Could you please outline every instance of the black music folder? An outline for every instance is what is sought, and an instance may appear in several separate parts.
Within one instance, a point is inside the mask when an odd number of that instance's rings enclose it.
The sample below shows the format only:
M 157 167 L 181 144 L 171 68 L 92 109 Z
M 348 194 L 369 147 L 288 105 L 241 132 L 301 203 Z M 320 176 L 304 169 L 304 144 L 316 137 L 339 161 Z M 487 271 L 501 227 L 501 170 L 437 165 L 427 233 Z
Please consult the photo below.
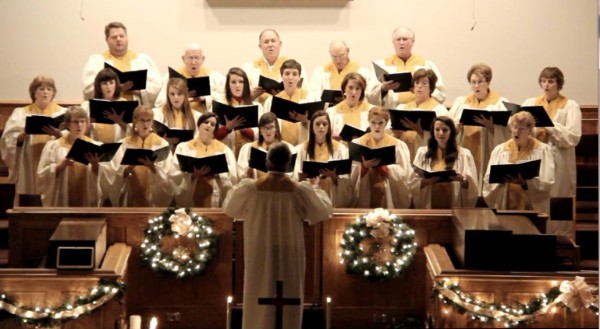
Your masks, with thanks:
M 221 152 L 221 154 L 214 155 L 197 158 L 197 157 L 188 156 L 180 154 L 176 154 L 179 164 L 181 171 L 186 172 L 193 173 L 195 169 L 200 169 L 205 166 L 207 166 L 211 169 L 208 175 L 213 175 L 228 172 L 228 165 L 225 154 Z
M 432 123 L 436 116 L 436 111 L 418 110 L 403 110 L 389 109 L 391 125 L 392 129 L 397 130 L 412 130 L 402 124 L 401 121 L 402 119 L 406 119 L 415 123 L 420 119 L 420 124 L 421 128 L 425 131 L 429 131 L 431 127 Z
M 178 128 L 170 128 L 164 124 L 158 121 L 154 120 L 154 129 L 157 134 L 162 137 L 174 138 L 178 138 L 180 142 L 184 142 L 193 139 L 195 130 L 190 130 Z
M 283 82 L 279 81 L 260 75 L 259 78 L 258 85 L 262 88 L 268 93 L 272 95 L 276 95 L 284 89 L 283 84 Z
M 307 161 L 303 161 L 302 172 L 306 174 L 310 178 L 317 177 L 321 169 L 335 170 L 337 175 L 349 174 L 351 171 L 352 159 L 341 159 L 339 160 L 331 160 L 327 162 Z
M 268 172 L 267 168 L 266 163 L 267 152 L 257 148 L 251 146 L 249 162 L 249 166 L 254 169 L 264 172 Z M 297 153 L 292 153 L 290 162 L 287 167 L 285 172 L 293 172 L 297 156 Z
M 111 108 L 115 113 L 119 115 L 124 112 L 123 119 L 125 123 L 133 123 L 133 112 L 140 102 L 136 101 L 114 101 L 99 99 L 89 99 L 90 111 L 90 117 L 94 119 L 96 123 L 108 124 L 112 124 L 116 123 L 105 117 L 104 112 L 106 111 L 110 113 Z
M 321 96 L 321 101 L 329 103 L 330 106 L 333 106 L 337 104 L 343 100 L 344 98 L 343 94 L 341 90 L 334 90 L 324 89 Z
M 420 176 L 423 178 L 426 178 L 439 177 L 438 183 L 439 182 L 452 182 L 451 178 L 452 176 L 456 176 L 457 174 L 455 170 L 433 171 L 429 171 L 419 167 L 413 164 L 412 166 L 414 171 Z
M 300 114 L 307 114 L 308 121 L 314 113 L 319 110 L 323 110 L 325 106 L 325 102 L 321 101 L 305 103 L 298 103 L 274 96 L 272 99 L 271 110 L 277 117 L 283 120 L 294 122 L 294 123 L 299 121 L 292 118 L 289 112 L 294 111 Z
M 475 118 L 482 116 L 488 120 L 492 118 L 495 125 L 507 126 L 509 118 L 512 113 L 509 111 L 491 111 L 479 109 L 475 109 L 465 108 L 462 113 L 459 122 L 466 126 L 484 126 L 476 122 L 475 123 Z
M 40 115 L 32 115 L 26 117 L 25 128 L 25 133 L 35 135 L 43 135 L 47 134 L 43 131 L 43 127 L 47 126 L 51 126 L 58 129 L 64 120 L 64 113 L 56 117 L 51 117 Z
M 539 176 L 539 174 L 541 163 L 541 159 L 532 160 L 520 161 L 516 163 L 500 164 L 491 165 L 490 168 L 489 183 L 504 183 L 504 179 L 507 175 L 516 178 L 517 178 L 519 174 L 525 179 L 531 179 L 535 177 Z
M 401 83 L 399 87 L 393 90 L 395 92 L 404 92 L 409 91 L 412 86 L 412 76 L 411 72 L 388 73 L 386 70 L 374 62 L 372 62 L 377 79 L 381 82 L 393 80 L 395 82 Z
M 142 90 L 146 89 L 147 73 L 147 69 L 141 70 L 123 72 L 119 70 L 111 65 L 105 62 L 104 68 L 109 68 L 113 70 L 117 75 L 121 84 L 126 83 L 124 82 L 132 81 L 133 85 L 130 90 Z
M 374 159 L 376 158 L 381 160 L 379 166 L 394 164 L 396 163 L 395 145 L 384 147 L 371 149 L 371 148 L 351 142 L 349 144 L 349 150 L 350 158 L 355 161 L 362 162 L 362 156 L 367 160 Z
M 159 149 L 153 151 L 148 149 L 127 148 L 123 157 L 121 161 L 121 165 L 142 165 L 144 164 L 137 160 L 140 158 L 146 158 L 154 162 L 158 162 L 163 161 L 167 158 L 171 150 L 171 146 L 166 146 Z
M 66 157 L 75 161 L 81 163 L 85 165 L 89 164 L 85 157 L 85 153 L 98 154 L 100 157 L 100 162 L 106 162 L 112 160 L 114 155 L 120 147 L 121 143 L 106 143 L 99 145 L 86 141 L 82 139 L 78 138 L 71 147 Z
M 344 125 L 342 129 L 339 134 L 343 141 L 350 142 L 354 139 L 362 136 L 367 132 L 365 131 L 364 131 L 351 125 L 345 124 Z
M 543 106 L 521 106 L 517 104 L 502 101 L 505 106 L 511 113 L 515 113 L 521 111 L 526 111 L 532 114 L 536 122 L 535 127 L 554 127 L 552 120 L 548 115 L 546 111 Z
M 224 104 L 214 100 L 212 102 L 212 111 L 218 116 L 220 124 L 225 125 L 225 117 L 230 120 L 232 120 L 239 115 L 245 118 L 245 122 L 240 126 L 235 128 L 235 130 L 243 129 L 247 128 L 258 127 L 258 120 L 259 116 L 258 111 L 258 105 L 252 105 L 235 107 Z
M 179 78 L 186 81 L 188 92 L 191 93 L 192 91 L 195 92 L 194 97 L 207 96 L 211 94 L 210 80 L 209 76 L 201 77 L 187 78 L 183 75 L 177 71 L 170 67 L 168 67 L 169 75 L 170 78 Z

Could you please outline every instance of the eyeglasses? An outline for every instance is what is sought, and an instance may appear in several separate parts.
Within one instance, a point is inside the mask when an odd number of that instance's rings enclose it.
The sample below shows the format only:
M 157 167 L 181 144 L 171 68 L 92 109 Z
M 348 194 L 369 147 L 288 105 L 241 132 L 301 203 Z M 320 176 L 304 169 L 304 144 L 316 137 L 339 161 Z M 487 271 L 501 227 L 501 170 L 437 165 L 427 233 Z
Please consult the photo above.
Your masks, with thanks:
M 346 53 L 345 53 L 338 55 L 330 55 L 331 59 L 334 60 L 343 59 L 347 57 L 348 55 L 347 51 Z
M 199 61 L 203 58 L 202 57 L 194 56 L 186 56 L 185 59 L 191 62 L 195 61 Z
M 478 85 L 482 85 L 487 83 L 487 81 L 486 80 L 482 80 L 478 81 L 474 80 L 469 82 L 471 83 L 470 84 L 474 86 Z
M 263 126 L 259 128 L 263 129 L 267 131 L 270 131 L 276 129 L 276 126 L 274 125 L 271 125 L 267 126 Z

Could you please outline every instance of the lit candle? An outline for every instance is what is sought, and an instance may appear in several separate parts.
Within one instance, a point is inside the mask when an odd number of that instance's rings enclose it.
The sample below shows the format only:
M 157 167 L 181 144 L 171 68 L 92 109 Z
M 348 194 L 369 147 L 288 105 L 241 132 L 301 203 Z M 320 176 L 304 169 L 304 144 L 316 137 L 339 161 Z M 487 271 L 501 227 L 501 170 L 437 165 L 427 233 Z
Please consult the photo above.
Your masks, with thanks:
M 157 329 L 158 322 L 156 317 L 153 317 L 150 322 L 150 326 L 149 329 Z
M 129 325 L 129 329 L 141 329 L 141 316 L 139 315 L 132 315 L 130 316 Z
M 226 309 L 226 329 L 231 329 L 231 308 L 232 300 L 233 300 L 232 296 L 228 296 L 226 302 L 227 300 Z
M 331 297 L 327 297 L 326 300 L 326 329 L 331 329 Z

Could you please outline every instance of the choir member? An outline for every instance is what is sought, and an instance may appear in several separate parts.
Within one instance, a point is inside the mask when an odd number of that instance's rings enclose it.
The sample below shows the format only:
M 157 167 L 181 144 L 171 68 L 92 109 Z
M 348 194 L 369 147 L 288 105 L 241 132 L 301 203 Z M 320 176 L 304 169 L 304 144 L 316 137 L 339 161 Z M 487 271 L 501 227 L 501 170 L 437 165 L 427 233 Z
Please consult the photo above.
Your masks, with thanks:
M 342 91 L 344 96 L 344 100 L 334 106 L 327 109 L 332 125 L 333 138 L 337 140 L 342 139 L 339 135 L 342 130 L 344 125 L 347 124 L 364 131 L 369 127 L 368 112 L 373 107 L 365 98 L 365 92 L 367 87 L 367 83 L 365 77 L 358 73 L 348 73 L 343 79 L 341 86 Z
M 192 110 L 188 97 L 188 89 L 185 80 L 178 78 L 172 78 L 168 80 L 165 90 L 167 102 L 163 105 L 153 109 L 154 115 L 154 120 L 165 125 L 169 128 L 174 128 L 178 129 L 191 130 L 195 132 L 196 128 L 196 123 L 201 114 Z M 175 137 L 170 137 L 163 135 L 161 137 L 168 141 L 170 145 L 176 145 L 181 142 L 179 138 Z

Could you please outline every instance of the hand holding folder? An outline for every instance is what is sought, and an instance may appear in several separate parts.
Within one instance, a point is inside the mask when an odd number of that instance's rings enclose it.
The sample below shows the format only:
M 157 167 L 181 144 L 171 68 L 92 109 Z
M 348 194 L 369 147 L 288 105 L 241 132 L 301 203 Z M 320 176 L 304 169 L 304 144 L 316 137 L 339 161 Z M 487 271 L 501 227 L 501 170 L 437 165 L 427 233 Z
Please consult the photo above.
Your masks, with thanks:
M 121 84 L 124 84 L 128 82 L 132 82 L 132 86 L 129 90 L 131 91 L 136 90 L 142 90 L 146 89 L 147 73 L 147 69 L 133 71 L 123 72 L 119 70 L 111 65 L 105 62 L 104 68 L 109 68 L 113 70 L 117 75 Z
M 51 117 L 40 115 L 32 115 L 26 117 L 25 128 L 25 133 L 35 135 L 45 135 L 50 134 L 46 128 L 49 127 L 60 130 L 61 125 L 64 120 L 64 114 L 55 117 Z
M 261 75 L 259 77 L 258 86 L 265 90 L 265 92 L 266 92 L 272 95 L 276 95 L 284 89 L 283 84 L 284 83 Z
M 183 75 L 177 71 L 170 67 L 168 67 L 169 75 L 170 78 L 179 78 L 186 81 L 189 96 L 192 97 L 209 96 L 211 93 L 210 78 L 209 76 L 201 77 L 187 78 Z
M 520 111 L 526 111 L 532 114 L 535 120 L 535 127 L 554 127 L 552 120 L 548 115 L 546 111 L 543 106 L 521 106 L 517 104 L 502 101 L 503 103 L 508 110 L 513 114 Z
M 213 112 L 218 116 L 220 124 L 225 125 L 227 120 L 233 120 L 238 116 L 241 120 L 241 124 L 234 128 L 234 130 L 249 128 L 258 127 L 258 105 L 254 105 L 234 107 L 213 100 L 212 104 Z
M 459 122 L 466 126 L 478 126 L 485 127 L 481 119 L 489 120 L 493 120 L 493 125 L 507 126 L 508 122 L 511 112 L 507 111 L 491 111 L 479 109 L 475 109 L 465 108 L 462 113 Z
M 123 157 L 121 161 L 121 165 L 145 165 L 140 159 L 145 159 L 156 163 L 162 161 L 166 160 L 170 152 L 171 148 L 170 146 L 166 146 L 159 149 L 155 150 L 132 148 L 127 148 Z
M 366 132 L 362 130 L 351 125 L 345 124 L 344 125 L 339 135 L 341 139 L 347 142 L 351 142 L 353 139 L 358 138 L 364 135 Z
M 194 130 L 190 130 L 177 128 L 170 128 L 164 124 L 155 120 L 154 121 L 154 129 L 157 134 L 162 137 L 171 138 L 177 138 L 179 142 L 184 142 L 193 139 L 194 135 Z
M 491 165 L 490 168 L 489 183 L 505 183 L 509 177 L 516 178 L 520 176 L 526 180 L 534 178 L 539 176 L 539 174 L 541 163 L 541 159 L 536 159 L 534 160 L 520 161 L 516 163 L 499 164 Z
M 352 159 L 341 159 L 339 160 L 331 160 L 327 162 L 307 161 L 303 161 L 302 172 L 307 175 L 308 178 L 313 178 L 319 176 L 322 170 L 327 170 L 334 171 L 337 176 L 351 173 L 351 169 Z
M 386 70 L 374 62 L 372 62 L 377 79 L 381 82 L 392 81 L 399 83 L 399 87 L 396 88 L 392 91 L 397 92 L 404 92 L 409 91 L 412 86 L 412 76 L 411 72 L 388 73 Z
M 452 177 L 457 176 L 457 174 L 455 170 L 433 171 L 429 171 L 419 167 L 413 164 L 413 168 L 416 173 L 421 177 L 425 179 L 428 179 L 436 177 L 438 178 L 437 182 L 452 182 Z
M 333 106 L 339 103 L 345 99 L 341 90 L 334 90 L 324 89 L 321 96 L 321 101 L 329 103 L 329 106 Z
M 112 124 L 116 123 L 108 117 L 113 111 L 117 116 L 122 116 L 123 122 L 128 123 L 132 123 L 133 112 L 140 102 L 136 101 L 114 101 L 99 99 L 90 99 L 89 103 L 90 107 L 90 117 L 95 123 L 108 124 Z
M 271 111 L 279 118 L 291 122 L 298 122 L 297 117 L 292 117 L 292 113 L 294 112 L 299 115 L 304 116 L 309 120 L 316 111 L 324 109 L 325 103 L 321 101 L 305 103 L 298 103 L 291 101 L 278 97 L 272 97 Z
M 433 111 L 419 110 L 403 110 L 389 109 L 391 125 L 393 130 L 413 130 L 409 124 L 410 121 L 415 124 L 419 123 L 420 126 L 423 131 L 429 131 L 431 127 L 432 123 L 436 116 L 436 113 Z
M 204 167 L 210 168 L 205 176 L 214 175 L 228 172 L 228 166 L 225 154 L 221 152 L 221 154 L 214 155 L 197 158 L 197 157 L 188 156 L 180 154 L 176 154 L 179 164 L 181 171 L 190 173 L 194 173 L 195 171 Z
M 395 164 L 396 162 L 395 145 L 384 147 L 371 149 L 369 147 L 354 143 L 355 142 L 349 142 L 349 150 L 350 158 L 355 161 L 362 162 L 364 157 L 365 160 L 379 159 L 380 161 L 377 167 L 387 165 Z
M 71 147 L 66 157 L 75 161 L 81 163 L 85 165 L 89 164 L 87 155 L 99 155 L 99 162 L 106 162 L 112 160 L 114 155 L 120 147 L 121 143 L 107 143 L 99 145 L 86 141 L 82 139 L 78 138 Z

